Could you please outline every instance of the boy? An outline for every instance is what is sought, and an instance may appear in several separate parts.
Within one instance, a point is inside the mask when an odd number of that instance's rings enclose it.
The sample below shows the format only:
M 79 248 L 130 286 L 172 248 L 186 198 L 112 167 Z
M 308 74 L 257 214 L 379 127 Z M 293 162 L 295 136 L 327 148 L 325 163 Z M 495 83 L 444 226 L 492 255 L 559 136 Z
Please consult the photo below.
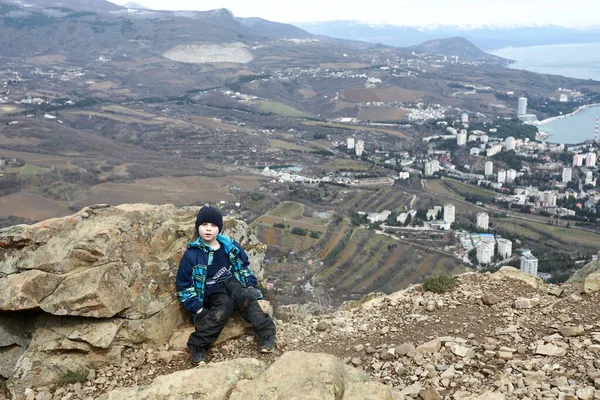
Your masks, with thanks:
M 244 320 L 252 324 L 259 340 L 258 346 L 261 352 L 271 352 L 275 346 L 275 324 L 269 315 L 264 313 L 257 301 L 263 296 L 255 286 L 259 283 L 249 267 L 248 257 L 239 244 L 221 233 L 223 228 L 223 218 L 219 210 L 211 206 L 203 206 L 198 213 L 195 226 L 199 236 L 195 241 L 190 243 L 180 263 L 176 279 L 179 300 L 187 310 L 193 313 L 195 328 L 187 343 L 191 353 L 192 363 L 199 364 L 206 362 L 206 350 L 218 337 L 234 310 L 238 310 Z

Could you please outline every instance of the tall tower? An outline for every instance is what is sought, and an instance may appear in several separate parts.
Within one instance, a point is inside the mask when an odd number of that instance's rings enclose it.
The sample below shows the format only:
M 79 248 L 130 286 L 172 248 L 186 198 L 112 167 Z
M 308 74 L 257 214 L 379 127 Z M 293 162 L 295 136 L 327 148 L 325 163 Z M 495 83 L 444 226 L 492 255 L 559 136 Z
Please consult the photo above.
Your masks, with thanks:
M 517 116 L 522 116 L 526 115 L 527 111 L 527 98 L 522 96 L 523 97 L 519 97 L 518 102 Z

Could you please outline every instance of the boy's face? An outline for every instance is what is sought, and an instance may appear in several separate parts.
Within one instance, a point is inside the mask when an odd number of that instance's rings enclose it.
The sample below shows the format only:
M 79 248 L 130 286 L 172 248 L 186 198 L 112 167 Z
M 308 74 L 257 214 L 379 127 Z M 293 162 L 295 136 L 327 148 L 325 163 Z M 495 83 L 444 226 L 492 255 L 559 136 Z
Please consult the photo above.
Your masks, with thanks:
M 218 226 L 212 223 L 208 222 L 199 225 L 198 230 L 199 235 L 203 241 L 207 243 L 211 242 L 216 239 L 217 234 L 219 233 L 219 229 Z

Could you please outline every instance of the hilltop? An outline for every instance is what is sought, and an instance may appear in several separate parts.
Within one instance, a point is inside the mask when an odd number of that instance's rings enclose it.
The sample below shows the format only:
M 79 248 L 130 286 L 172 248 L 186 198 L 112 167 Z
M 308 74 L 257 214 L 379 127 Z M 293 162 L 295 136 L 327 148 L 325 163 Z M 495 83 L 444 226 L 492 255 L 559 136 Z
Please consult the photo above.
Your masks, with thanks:
M 508 266 L 493 274 L 469 273 L 457 276 L 445 292 L 431 292 L 435 285 L 415 285 L 389 295 L 374 293 L 332 311 L 323 299 L 309 306 L 262 304 L 269 313 L 272 305 L 278 328 L 278 349 L 272 354 L 262 355 L 239 319 L 228 325 L 219 342 L 208 351 L 209 365 L 192 369 L 184 344 L 192 326 L 176 300 L 173 281 L 178 258 L 191 230 L 197 208 L 140 205 L 94 206 L 68 217 L 0 230 L 0 355 L 0 372 L 14 398 L 123 399 L 131 397 L 153 399 L 166 390 L 173 399 L 186 395 L 215 398 L 259 398 L 266 395 L 299 398 L 327 398 L 325 393 L 337 393 L 337 398 L 506 399 L 575 396 L 580 399 L 600 398 L 600 308 L 600 275 L 591 273 L 583 284 L 551 285 Z M 224 229 L 248 249 L 261 280 L 265 279 L 261 267 L 265 249 L 240 221 L 228 219 Z M 228 376 L 226 385 L 217 377 Z M 587 270 L 599 270 L 595 262 Z M 198 385 L 183 384 L 198 380 Z
M 453 37 L 455 38 L 436 39 L 425 42 L 416 46 L 411 46 L 414 50 L 425 53 L 459 57 L 459 58 L 472 61 L 479 61 L 496 62 L 501 64 L 505 64 L 509 61 L 500 57 L 489 54 L 480 49 L 468 40 L 461 37 Z

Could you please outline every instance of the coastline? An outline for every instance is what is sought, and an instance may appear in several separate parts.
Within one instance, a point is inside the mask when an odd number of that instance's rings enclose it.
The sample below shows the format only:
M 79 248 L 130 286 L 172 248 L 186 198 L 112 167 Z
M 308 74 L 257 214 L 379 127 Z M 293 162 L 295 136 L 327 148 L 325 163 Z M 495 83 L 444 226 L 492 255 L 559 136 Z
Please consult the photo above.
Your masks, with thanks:
M 538 126 L 546 124 L 556 120 L 563 119 L 574 115 L 588 108 L 599 106 L 600 106 L 600 103 L 594 103 L 592 104 L 584 105 L 579 107 L 574 111 L 571 113 L 557 116 L 545 119 L 541 121 L 534 122 L 533 125 Z

